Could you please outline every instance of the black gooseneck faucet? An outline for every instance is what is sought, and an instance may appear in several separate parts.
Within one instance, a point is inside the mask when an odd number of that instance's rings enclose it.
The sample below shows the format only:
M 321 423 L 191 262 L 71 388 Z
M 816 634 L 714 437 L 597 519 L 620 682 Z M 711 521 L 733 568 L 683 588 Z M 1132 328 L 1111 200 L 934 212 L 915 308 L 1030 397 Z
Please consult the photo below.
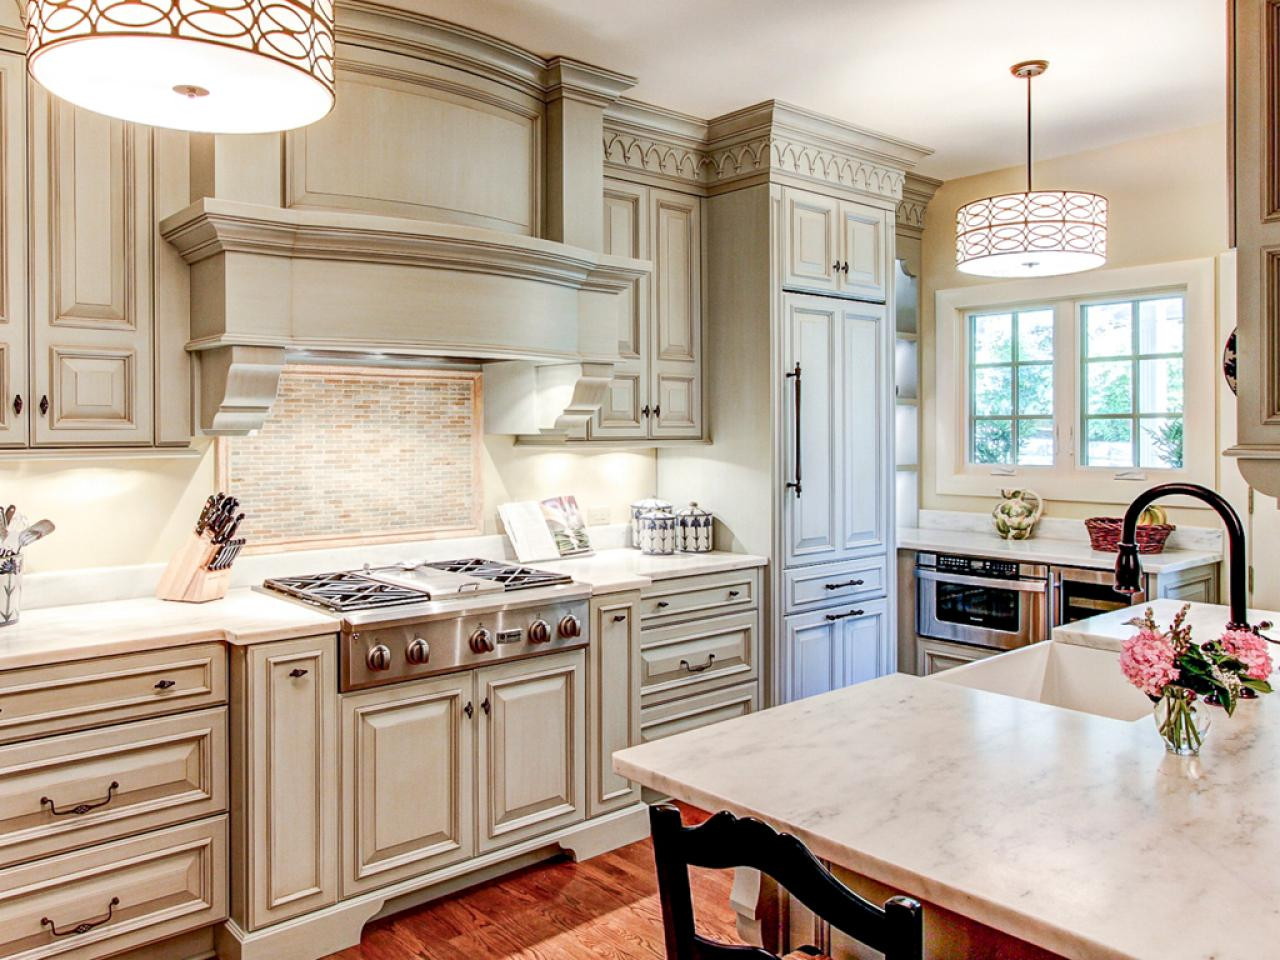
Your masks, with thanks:
M 1249 629 L 1247 608 L 1245 534 L 1240 517 L 1228 501 L 1215 491 L 1201 485 L 1186 483 L 1168 483 L 1155 486 L 1139 494 L 1128 507 L 1124 517 L 1115 570 L 1115 588 L 1120 592 L 1131 594 L 1141 592 L 1142 566 L 1136 542 L 1136 530 L 1140 514 L 1155 501 L 1168 496 L 1182 495 L 1204 502 L 1215 510 L 1225 525 L 1228 541 L 1230 612 L 1229 629 Z

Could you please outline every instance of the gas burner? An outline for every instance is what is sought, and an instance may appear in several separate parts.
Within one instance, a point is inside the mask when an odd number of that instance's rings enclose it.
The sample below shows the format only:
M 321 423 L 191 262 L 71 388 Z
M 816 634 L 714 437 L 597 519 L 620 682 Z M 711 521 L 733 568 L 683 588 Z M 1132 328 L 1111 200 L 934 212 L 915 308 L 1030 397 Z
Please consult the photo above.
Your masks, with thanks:
M 500 583 L 505 590 L 512 591 L 573 582 L 568 575 L 512 564 L 475 558 L 457 560 L 426 562 L 424 566 L 451 573 L 456 573 Z
M 267 588 L 333 611 L 344 612 L 374 609 L 422 602 L 430 597 L 427 593 L 401 585 L 373 579 L 355 572 L 345 571 L 333 573 L 268 579 L 263 584 Z

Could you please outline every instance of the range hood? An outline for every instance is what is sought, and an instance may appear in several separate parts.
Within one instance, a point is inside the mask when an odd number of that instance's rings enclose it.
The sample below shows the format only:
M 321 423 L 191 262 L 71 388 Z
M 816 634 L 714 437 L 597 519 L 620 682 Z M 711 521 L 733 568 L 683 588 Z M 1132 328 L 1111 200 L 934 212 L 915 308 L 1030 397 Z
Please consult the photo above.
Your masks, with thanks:
M 239 435 L 261 427 L 271 407 L 286 354 L 301 351 L 470 359 L 494 363 L 501 383 L 551 386 L 537 395 L 563 398 L 563 403 L 524 403 L 522 432 L 569 432 L 584 423 L 601 402 L 617 355 L 617 297 L 650 272 L 650 262 L 604 254 L 558 242 L 467 226 L 355 213 L 278 207 L 206 197 L 161 222 L 161 233 L 191 267 L 191 337 L 187 347 L 199 358 L 200 426 L 207 435 Z

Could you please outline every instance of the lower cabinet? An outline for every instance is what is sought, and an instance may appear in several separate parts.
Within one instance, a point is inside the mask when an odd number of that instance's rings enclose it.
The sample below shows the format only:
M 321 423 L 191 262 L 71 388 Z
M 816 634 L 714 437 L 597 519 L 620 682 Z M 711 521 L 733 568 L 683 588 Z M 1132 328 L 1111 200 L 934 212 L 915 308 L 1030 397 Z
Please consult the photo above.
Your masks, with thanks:
M 917 676 L 927 676 L 972 662 L 985 659 L 997 654 L 1001 651 L 934 639 L 917 637 L 915 671 Z
M 640 630 L 637 621 L 638 593 L 623 593 L 594 598 L 590 608 L 592 642 L 587 654 L 588 674 L 588 782 L 587 815 L 593 817 L 641 800 L 639 785 L 613 772 L 612 753 L 640 742 Z
M 882 599 L 792 616 L 785 618 L 785 645 L 788 670 L 787 687 L 788 699 L 793 700 L 811 696 L 882 676 L 890 669 L 893 634 L 887 613 L 887 602 Z

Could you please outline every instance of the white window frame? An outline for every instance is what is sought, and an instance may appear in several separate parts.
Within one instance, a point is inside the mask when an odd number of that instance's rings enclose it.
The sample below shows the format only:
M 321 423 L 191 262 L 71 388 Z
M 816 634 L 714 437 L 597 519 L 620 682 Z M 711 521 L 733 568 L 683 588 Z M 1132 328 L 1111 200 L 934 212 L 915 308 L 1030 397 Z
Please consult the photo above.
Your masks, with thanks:
M 1216 477 L 1217 435 L 1214 374 L 1217 370 L 1215 260 L 1199 259 L 1067 275 L 969 286 L 935 292 L 936 452 L 935 487 L 939 495 L 994 496 L 1001 487 L 1028 486 L 1047 499 L 1105 503 L 1128 503 L 1139 490 L 1158 482 L 1185 481 L 1213 485 Z M 1141 297 L 1164 293 L 1184 296 L 1184 466 L 1180 469 L 1086 466 L 1081 463 L 1081 344 L 1080 307 L 1083 302 Z M 1055 465 L 1049 466 L 969 464 L 970 391 L 968 382 L 969 314 L 1037 306 L 1054 308 L 1054 429 Z

